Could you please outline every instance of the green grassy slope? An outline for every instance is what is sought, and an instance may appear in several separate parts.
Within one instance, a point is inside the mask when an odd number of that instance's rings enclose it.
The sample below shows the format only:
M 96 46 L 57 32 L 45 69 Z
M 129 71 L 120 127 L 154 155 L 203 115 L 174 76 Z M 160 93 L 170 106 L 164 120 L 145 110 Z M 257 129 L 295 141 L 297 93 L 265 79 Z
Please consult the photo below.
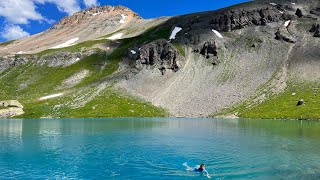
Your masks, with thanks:
M 161 117 L 168 116 L 166 110 L 155 107 L 151 104 L 130 96 L 123 92 L 116 90 L 112 87 L 112 82 L 108 83 L 106 88 L 104 88 L 96 94 L 83 105 L 76 107 L 69 105 L 77 103 L 76 99 L 87 95 L 96 90 L 97 88 L 105 79 L 118 70 L 121 57 L 126 53 L 128 48 L 138 44 L 146 43 L 155 39 L 166 38 L 170 35 L 170 29 L 159 30 L 157 29 L 150 29 L 145 33 L 137 37 L 120 40 L 121 44 L 117 49 L 110 54 L 107 54 L 102 50 L 95 54 L 86 58 L 82 59 L 76 63 L 67 67 L 53 67 L 41 66 L 30 63 L 21 66 L 13 67 L 5 71 L 0 74 L 0 84 L 1 88 L 0 95 L 0 100 L 13 99 L 19 100 L 24 106 L 25 114 L 20 117 L 27 118 L 50 117 Z M 38 53 L 39 56 L 50 54 L 60 51 L 66 51 L 77 52 L 84 48 L 88 48 L 96 44 L 105 43 L 106 39 L 94 41 L 84 42 L 70 47 L 54 50 L 48 50 Z M 90 72 L 88 76 L 83 79 L 80 83 L 73 87 L 65 88 L 61 87 L 62 83 L 68 78 L 77 73 L 87 69 Z M 41 101 L 38 98 L 57 93 L 65 93 L 62 97 Z
M 226 114 L 232 114 L 236 113 L 238 117 L 245 118 L 257 118 L 268 119 L 272 118 L 279 119 L 320 119 L 320 108 L 319 104 L 320 100 L 320 93 L 319 95 L 320 88 L 320 84 L 316 83 L 296 82 L 289 82 L 287 87 L 283 93 L 272 95 L 265 100 L 261 103 L 257 103 L 252 101 L 252 99 L 238 105 L 233 108 L 227 109 L 220 113 L 212 116 L 220 116 Z M 300 106 L 297 106 L 298 101 L 302 99 L 304 100 L 304 104 Z

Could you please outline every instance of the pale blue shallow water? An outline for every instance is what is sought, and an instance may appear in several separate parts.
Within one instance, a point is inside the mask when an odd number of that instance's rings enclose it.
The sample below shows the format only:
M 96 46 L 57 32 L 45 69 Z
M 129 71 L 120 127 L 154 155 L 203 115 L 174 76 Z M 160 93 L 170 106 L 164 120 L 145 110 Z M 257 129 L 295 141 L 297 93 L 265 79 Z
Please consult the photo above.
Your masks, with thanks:
M 191 167 L 204 162 L 213 179 L 320 179 L 320 123 L 316 121 L 247 120 L 203 119 L 43 119 L 7 120 L 0 120 L 0 179 L 209 179 L 200 173 L 186 171 L 182 163 L 187 162 Z

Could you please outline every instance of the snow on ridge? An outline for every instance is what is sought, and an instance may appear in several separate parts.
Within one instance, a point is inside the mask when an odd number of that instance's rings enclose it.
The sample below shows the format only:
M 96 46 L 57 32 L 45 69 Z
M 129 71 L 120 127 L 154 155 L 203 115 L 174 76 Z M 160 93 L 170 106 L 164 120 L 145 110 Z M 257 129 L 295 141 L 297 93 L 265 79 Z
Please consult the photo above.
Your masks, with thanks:
M 212 30 L 219 38 L 223 38 L 223 36 L 221 35 L 222 34 L 217 31 L 213 29 Z
M 133 50 L 131 50 L 131 52 L 132 54 L 136 54 L 137 52 Z
M 98 13 L 93 13 L 92 16 L 95 16 L 102 13 L 103 12 L 96 12 Z
M 270 5 L 277 6 L 277 4 L 275 3 L 270 3 Z
M 45 100 L 53 98 L 58 97 L 64 94 L 65 93 L 57 93 L 59 94 L 54 94 L 46 96 L 39 98 L 39 100 Z
M 73 44 L 79 40 L 79 37 L 75 38 L 69 40 L 62 44 L 55 46 L 49 49 L 57 49 L 72 46 L 70 45 L 75 45 Z
M 288 27 L 291 21 L 292 20 L 287 20 L 289 21 L 286 21 L 284 25 L 286 26 L 284 27 Z
M 178 32 L 179 32 L 183 29 L 179 27 L 175 27 L 171 34 L 169 38 L 171 41 L 171 39 L 175 39 Z
M 120 21 L 121 24 L 124 24 L 126 22 L 126 18 L 129 17 L 123 14 L 121 14 L 122 19 Z
M 119 33 L 115 34 L 107 38 L 107 39 L 112 40 L 120 39 L 123 35 L 123 33 Z

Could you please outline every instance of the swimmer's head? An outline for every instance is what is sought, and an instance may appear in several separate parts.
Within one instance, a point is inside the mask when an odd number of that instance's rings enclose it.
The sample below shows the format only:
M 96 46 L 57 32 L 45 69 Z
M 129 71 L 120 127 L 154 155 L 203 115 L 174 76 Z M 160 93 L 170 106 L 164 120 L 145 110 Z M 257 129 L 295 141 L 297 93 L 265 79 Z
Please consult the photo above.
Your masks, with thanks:
M 205 168 L 205 164 L 202 163 L 200 166 L 200 169 L 204 170 Z

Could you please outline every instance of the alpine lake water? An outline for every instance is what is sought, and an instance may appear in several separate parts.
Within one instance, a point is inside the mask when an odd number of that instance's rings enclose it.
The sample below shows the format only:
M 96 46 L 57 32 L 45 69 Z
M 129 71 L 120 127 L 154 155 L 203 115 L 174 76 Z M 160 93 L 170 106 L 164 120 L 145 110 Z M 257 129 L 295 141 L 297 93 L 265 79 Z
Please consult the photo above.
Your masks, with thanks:
M 4 119 L 0 120 L 0 179 L 209 179 L 204 173 L 188 171 L 182 164 L 186 163 L 192 167 L 204 162 L 212 179 L 320 179 L 320 121 L 267 120 L 239 119 L 234 120 L 226 119 L 162 119 Z

